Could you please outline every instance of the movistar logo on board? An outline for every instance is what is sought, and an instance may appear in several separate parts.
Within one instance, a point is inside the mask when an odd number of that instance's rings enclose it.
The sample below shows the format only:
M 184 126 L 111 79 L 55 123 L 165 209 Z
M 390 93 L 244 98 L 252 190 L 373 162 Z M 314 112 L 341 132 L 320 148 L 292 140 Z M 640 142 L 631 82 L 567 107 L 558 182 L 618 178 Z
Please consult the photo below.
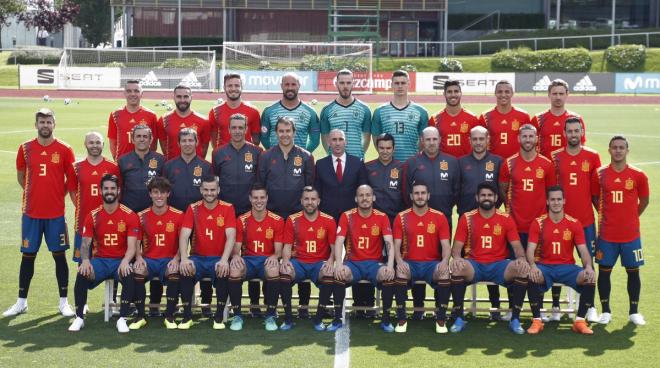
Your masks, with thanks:
M 149 71 L 140 81 L 140 85 L 142 86 L 153 87 L 160 87 L 163 85 L 162 84 L 157 77 L 153 71 Z

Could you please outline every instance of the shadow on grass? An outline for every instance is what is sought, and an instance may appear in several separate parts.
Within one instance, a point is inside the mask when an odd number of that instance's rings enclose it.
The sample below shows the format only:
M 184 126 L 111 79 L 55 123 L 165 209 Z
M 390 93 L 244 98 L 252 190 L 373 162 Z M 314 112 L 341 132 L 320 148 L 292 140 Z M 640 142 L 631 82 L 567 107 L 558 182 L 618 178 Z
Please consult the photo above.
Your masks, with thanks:
M 311 320 L 295 320 L 296 326 L 292 331 L 280 331 L 268 332 L 264 330 L 263 319 L 246 318 L 243 331 L 230 331 L 228 323 L 225 330 L 217 331 L 212 329 L 212 320 L 196 316 L 194 326 L 189 330 L 166 330 L 163 324 L 163 318 L 150 318 L 147 327 L 125 334 L 119 334 L 115 327 L 116 317 L 108 323 L 103 323 L 103 313 L 89 313 L 85 320 L 85 326 L 78 334 L 66 331 L 71 321 L 67 318 L 62 318 L 59 314 L 30 318 L 30 314 L 22 315 L 15 318 L 0 318 L 0 343 L 3 347 L 21 349 L 26 352 L 36 352 L 56 348 L 66 348 L 79 345 L 78 349 L 88 352 L 103 350 L 119 350 L 128 348 L 136 353 L 165 352 L 174 352 L 183 346 L 197 347 L 206 353 L 218 354 L 232 351 L 238 347 L 248 347 L 257 354 L 267 356 L 274 356 L 291 349 L 303 349 L 314 345 L 321 348 L 329 355 L 334 355 L 334 334 L 314 332 Z
M 530 356 L 543 357 L 565 350 L 583 349 L 584 356 L 595 357 L 603 355 L 610 351 L 622 351 L 634 347 L 635 325 L 627 324 L 621 330 L 607 331 L 602 325 L 592 325 L 595 334 L 591 336 L 578 335 L 571 331 L 571 322 L 547 323 L 542 334 L 536 336 L 522 335 L 515 335 L 508 330 L 507 322 L 490 322 L 485 319 L 472 319 L 468 322 L 466 330 L 459 334 L 436 335 L 433 320 L 408 321 L 408 332 L 403 336 L 395 333 L 387 334 L 380 330 L 378 324 L 371 321 L 359 320 L 351 320 L 351 347 L 371 347 L 391 355 L 405 354 L 414 348 L 426 348 L 430 351 L 441 352 L 454 356 L 459 356 L 471 350 L 477 350 L 486 356 L 502 355 L 512 359 L 522 359 Z M 524 327 L 528 327 L 529 319 L 526 319 Z

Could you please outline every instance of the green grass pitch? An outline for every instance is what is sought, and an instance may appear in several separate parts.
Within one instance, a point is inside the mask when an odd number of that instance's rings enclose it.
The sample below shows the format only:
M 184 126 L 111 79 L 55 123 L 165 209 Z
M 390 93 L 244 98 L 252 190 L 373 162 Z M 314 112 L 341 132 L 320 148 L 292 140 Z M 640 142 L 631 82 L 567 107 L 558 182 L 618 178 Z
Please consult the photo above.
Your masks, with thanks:
M 549 323 L 541 336 L 513 336 L 503 323 L 488 323 L 484 317 L 469 321 L 468 329 L 460 335 L 435 335 L 432 321 L 410 322 L 408 334 L 384 334 L 370 321 L 350 321 L 350 365 L 358 367 L 434 366 L 593 366 L 649 366 L 660 357 L 655 340 L 660 333 L 660 294 L 657 258 L 660 254 L 655 240 L 659 237 L 660 210 L 658 193 L 660 174 L 660 108 L 652 105 L 570 105 L 571 109 L 582 114 L 587 122 L 588 145 L 600 151 L 604 163 L 610 161 L 605 147 L 613 133 L 625 133 L 631 142 L 630 163 L 637 163 L 648 174 L 651 185 L 651 204 L 641 219 L 646 265 L 641 271 L 643 282 L 640 309 L 649 324 L 636 328 L 627 322 L 627 297 L 624 270 L 618 266 L 614 271 L 612 296 L 613 322 L 605 327 L 595 325 L 595 336 L 577 336 L 570 331 L 570 322 Z M 90 293 L 91 313 L 82 332 L 74 335 L 66 331 L 69 321 L 58 314 L 53 262 L 47 251 L 42 250 L 37 260 L 29 298 L 29 313 L 13 318 L 0 318 L 0 367 L 25 366 L 202 366 L 217 365 L 241 367 L 263 366 L 312 367 L 330 366 L 334 363 L 335 339 L 333 334 L 314 332 L 310 322 L 301 322 L 294 331 L 266 333 L 259 320 L 247 319 L 243 332 L 213 331 L 209 322 L 202 318 L 190 331 L 165 331 L 159 319 L 153 319 L 145 329 L 121 336 L 115 331 L 114 322 L 103 324 L 101 287 Z M 124 104 L 119 100 L 78 100 L 65 107 L 61 99 L 45 103 L 38 99 L 1 99 L 0 106 L 2 113 L 0 137 L 0 249 L 4 255 L 0 261 L 0 307 L 3 311 L 14 303 L 17 291 L 20 235 L 20 190 L 15 177 L 15 157 L 18 144 L 34 137 L 33 115 L 37 108 L 45 105 L 55 109 L 58 122 L 55 135 L 72 145 L 80 158 L 84 154 L 83 134 L 90 130 L 106 131 L 109 110 Z M 211 101 L 195 101 L 192 107 L 205 114 L 211 106 Z M 544 109 L 547 105 L 520 105 L 533 114 Z M 144 104 L 161 114 L 166 110 L 151 99 Z M 73 284 L 75 269 L 71 263 L 69 300 L 73 304 Z M 490 106 L 469 104 L 469 109 L 478 113 Z M 67 215 L 72 229 L 72 206 L 67 199 Z M 441 108 L 441 104 L 428 105 L 427 110 L 434 112 Z M 528 326 L 530 315 L 524 314 L 523 319 Z M 369 149 L 369 158 L 375 157 L 374 149 Z M 317 159 L 324 154 L 316 150 Z M 265 102 L 256 104 L 263 109 Z

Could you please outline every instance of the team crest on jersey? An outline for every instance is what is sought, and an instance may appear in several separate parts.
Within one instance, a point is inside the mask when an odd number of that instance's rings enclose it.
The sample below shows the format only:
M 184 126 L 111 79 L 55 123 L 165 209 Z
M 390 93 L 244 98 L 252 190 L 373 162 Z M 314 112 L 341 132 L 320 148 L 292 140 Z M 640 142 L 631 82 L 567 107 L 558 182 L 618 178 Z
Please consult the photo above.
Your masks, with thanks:
M 371 235 L 374 236 L 378 236 L 380 233 L 380 229 L 377 225 L 373 225 L 371 228 Z
M 634 181 L 630 178 L 628 178 L 625 182 L 625 189 L 628 190 L 632 190 L 634 187 Z
M 444 160 L 440 162 L 440 169 L 445 171 L 448 170 L 448 162 Z
M 354 119 L 355 118 L 357 119 L 359 116 L 359 111 L 356 110 L 354 111 L 353 112 Z
M 165 231 L 169 233 L 174 232 L 175 227 L 174 223 L 171 222 L 171 221 L 166 224 Z
M 460 126 L 460 132 L 463 133 L 467 133 L 468 131 L 468 124 L 465 122 L 463 122 Z
M 436 231 L 436 227 L 434 223 L 429 223 L 427 227 L 427 233 L 430 234 L 434 234 Z
M 58 164 L 60 161 L 60 157 L 59 153 L 56 152 L 51 155 L 51 162 L 55 164 Z
M 493 229 L 493 234 L 497 236 L 498 236 L 502 234 L 502 226 L 500 224 L 496 224 Z
M 395 168 L 392 168 L 390 172 L 390 178 L 393 179 L 398 179 L 399 177 L 399 169 Z
M 572 232 L 569 230 L 567 229 L 563 231 L 563 240 L 568 241 L 572 239 Z
M 519 130 L 519 122 L 516 120 L 514 120 L 511 124 L 511 129 L 515 131 Z
M 220 216 L 219 215 L 216 219 L 216 225 L 219 227 L 223 227 L 224 225 L 224 217 Z
M 486 164 L 485 166 L 485 170 L 489 172 L 495 171 L 494 170 L 495 166 L 494 162 L 493 162 L 489 160 Z
M 302 166 L 302 157 L 300 156 L 295 156 L 294 159 L 294 166 Z
M 266 231 L 265 235 L 266 239 L 273 239 L 274 233 L 273 229 L 269 227 Z
M 199 165 L 195 167 L 193 171 L 193 176 L 197 176 L 198 177 L 202 175 L 202 169 Z
M 586 160 L 582 162 L 581 168 L 583 172 L 589 172 L 590 166 L 590 165 L 589 161 L 586 161 Z
M 158 166 L 158 161 L 156 159 L 152 158 L 149 162 L 149 168 L 152 169 L 156 169 Z
M 544 177 L 544 170 L 541 168 L 537 168 L 536 171 L 536 178 L 541 179 L 545 178 Z
M 244 158 L 245 162 L 249 163 L 253 162 L 253 156 L 251 152 L 246 152 L 244 156 Z
M 412 121 L 413 119 L 414 121 L 414 115 L 412 112 L 408 114 L 408 119 Z
M 124 221 L 120 221 L 117 225 L 117 231 L 120 232 L 125 232 L 126 230 L 126 223 Z
M 326 232 L 327 231 L 323 228 L 319 228 L 317 231 L 317 239 L 321 239 L 325 238 Z

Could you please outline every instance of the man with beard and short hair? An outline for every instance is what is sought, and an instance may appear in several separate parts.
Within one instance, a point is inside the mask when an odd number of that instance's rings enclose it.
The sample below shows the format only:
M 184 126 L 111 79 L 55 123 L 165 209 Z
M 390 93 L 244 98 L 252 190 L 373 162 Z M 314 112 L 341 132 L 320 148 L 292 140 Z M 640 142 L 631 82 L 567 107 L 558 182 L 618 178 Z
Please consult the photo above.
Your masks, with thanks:
M 283 75 L 281 82 L 282 98 L 264 110 L 261 117 L 261 142 L 266 150 L 278 144 L 278 138 L 276 130 L 278 121 L 281 117 L 286 117 L 292 120 L 295 125 L 295 145 L 305 148 L 307 151 L 312 152 L 318 147 L 320 138 L 320 129 L 319 120 L 316 111 L 307 104 L 300 100 L 298 94 L 300 87 L 300 77 L 292 71 Z
M 244 140 L 252 143 L 258 146 L 260 142 L 260 115 L 258 110 L 248 102 L 242 100 L 242 80 L 239 74 L 235 73 L 229 73 L 224 75 L 223 89 L 227 100 L 209 110 L 208 120 L 210 125 L 211 143 L 214 150 L 230 142 L 230 118 L 236 114 L 244 115 L 247 128 L 244 132 Z
M 346 152 L 363 160 L 365 153 L 368 149 L 371 137 L 370 133 L 371 127 L 371 112 L 368 106 L 352 95 L 353 81 L 353 73 L 347 69 L 341 69 L 336 76 L 335 85 L 338 91 L 338 96 L 331 102 L 322 109 L 320 116 L 320 123 L 321 135 L 324 148 L 330 151 L 330 143 L 328 140 L 328 136 L 331 130 L 338 129 L 343 131 L 346 136 Z
M 130 330 L 125 319 L 129 316 L 130 305 L 134 295 L 134 277 L 131 264 L 135 254 L 137 241 L 141 234 L 138 216 L 126 206 L 119 204 L 118 198 L 120 194 L 119 179 L 113 175 L 106 175 L 101 178 L 100 182 L 103 204 L 94 210 L 86 217 L 83 232 L 83 240 L 81 248 L 81 261 L 74 287 L 76 306 L 76 317 L 70 326 L 68 330 L 72 332 L 80 331 L 84 326 L 84 307 L 87 302 L 88 290 L 94 288 L 107 279 L 113 278 L 122 283 L 120 317 L 117 321 L 116 325 L 118 332 L 127 334 Z M 90 261 L 92 243 L 95 247 L 94 256 Z
M 584 131 L 581 119 L 574 117 L 567 117 L 564 124 L 564 131 L 566 146 L 553 152 L 552 156 L 557 172 L 558 184 L 563 188 L 566 201 L 565 210 L 567 214 L 579 220 L 583 227 L 586 244 L 592 257 L 593 257 L 596 238 L 595 218 L 592 203 L 590 183 L 594 172 L 602 165 L 599 155 L 595 150 L 582 145 Z M 552 287 L 553 309 L 559 309 L 560 287 Z M 598 318 L 596 308 L 592 306 L 587 313 L 587 320 L 591 322 L 597 322 Z M 553 311 L 551 318 L 557 320 L 561 318 L 559 311 Z
M 159 140 L 162 152 L 168 160 L 175 158 L 180 155 L 180 149 L 178 145 L 178 134 L 181 129 L 186 128 L 190 128 L 196 131 L 199 142 L 197 146 L 196 152 L 201 158 L 205 158 L 208 150 L 210 139 L 210 127 L 209 122 L 205 117 L 191 109 L 192 97 L 192 91 L 190 87 L 183 85 L 179 85 L 174 88 L 174 94 L 175 110 L 167 113 L 160 117 L 156 126 L 155 139 Z
M 55 261 L 55 270 L 60 299 L 59 312 L 67 318 L 74 314 L 67 300 L 68 284 L 68 269 L 65 252 L 69 247 L 68 233 L 65 218 L 66 181 L 71 179 L 71 166 L 75 159 L 73 151 L 69 145 L 52 136 L 56 125 L 54 113 L 50 109 L 42 108 L 36 112 L 34 125 L 37 131 L 37 137 L 20 145 L 16 159 L 17 179 L 19 184 L 23 189 L 22 228 L 21 233 L 22 243 L 20 249 L 22 254 L 19 272 L 19 288 L 17 302 L 5 312 L 2 316 L 14 316 L 28 311 L 27 299 L 29 287 L 33 276 L 36 256 L 44 236 Z
M 574 118 L 578 120 L 584 133 L 581 138 L 581 143 L 584 144 L 586 140 L 585 125 L 581 116 L 565 108 L 565 104 L 569 94 L 569 88 L 568 83 L 561 79 L 554 79 L 548 87 L 548 96 L 550 100 L 550 108 L 543 112 L 537 114 L 532 118 L 531 123 L 538 128 L 539 141 L 538 146 L 540 155 L 550 158 L 553 151 L 566 147 L 567 143 L 567 138 L 565 135 L 565 126 L 567 119 Z
M 394 329 L 395 332 L 403 333 L 407 332 L 407 319 L 406 310 L 407 288 L 411 282 L 424 281 L 435 289 L 436 315 L 436 333 L 444 334 L 448 332 L 446 325 L 446 312 L 450 294 L 450 284 L 449 261 L 451 251 L 450 240 L 450 227 L 446 217 L 442 212 L 429 207 L 430 194 L 429 187 L 423 180 L 412 183 L 410 195 L 412 208 L 405 210 L 398 214 L 394 221 L 393 235 L 395 248 L 396 276 L 394 281 L 398 323 Z
M 525 258 L 525 253 L 520 241 L 516 226 L 510 215 L 497 211 L 495 205 L 498 199 L 497 188 L 491 183 L 486 182 L 479 184 L 476 197 L 479 207 L 462 215 L 459 219 L 452 249 L 452 264 L 451 287 L 454 308 L 452 314 L 454 318 L 454 323 L 450 329 L 452 333 L 462 332 L 466 323 L 463 318 L 463 308 L 467 284 L 488 281 L 511 288 L 512 298 L 512 316 L 509 323 L 509 329 L 516 334 L 524 334 L 525 332 L 520 323 L 519 316 L 523 304 L 528 282 L 527 277 L 529 266 Z M 510 260 L 507 241 L 512 248 L 515 255 L 515 260 Z
M 115 161 L 122 155 L 132 151 L 134 147 L 131 137 L 133 127 L 139 124 L 148 126 L 153 131 L 155 132 L 158 118 L 153 111 L 141 105 L 143 90 L 139 80 L 127 80 L 124 86 L 124 96 L 126 100 L 126 104 L 123 108 L 113 111 L 110 115 L 108 121 L 108 130 L 107 134 L 110 146 L 110 152 Z M 153 140 L 151 149 L 156 151 L 156 140 Z
M 107 174 L 112 174 L 119 177 L 120 174 L 118 164 L 109 160 L 102 156 L 104 145 L 104 140 L 102 135 L 97 132 L 90 132 L 85 135 L 84 145 L 87 151 L 87 157 L 81 160 L 77 161 L 72 165 L 73 173 L 67 183 L 68 190 L 72 201 L 76 207 L 75 216 L 75 231 L 73 260 L 80 263 L 80 248 L 82 240 L 82 228 L 84 224 L 85 217 L 94 209 L 102 204 L 102 199 L 99 187 L 99 178 Z
M 440 133 L 441 138 L 440 151 L 458 158 L 471 152 L 470 139 L 470 130 L 480 124 L 477 116 L 471 112 L 463 108 L 461 104 L 462 92 L 459 80 L 449 80 L 445 81 L 443 94 L 445 98 L 446 104 L 445 108 L 429 119 L 429 126 L 435 126 Z

